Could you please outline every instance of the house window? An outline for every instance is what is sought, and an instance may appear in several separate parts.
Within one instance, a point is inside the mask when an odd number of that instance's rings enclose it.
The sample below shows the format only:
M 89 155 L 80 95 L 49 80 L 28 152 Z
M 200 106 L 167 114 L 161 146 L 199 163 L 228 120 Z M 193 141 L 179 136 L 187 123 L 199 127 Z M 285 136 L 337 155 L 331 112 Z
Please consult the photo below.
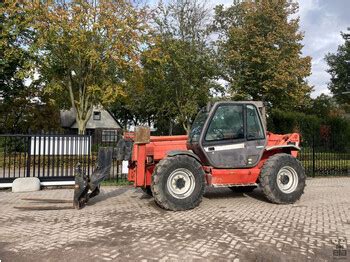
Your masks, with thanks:
M 93 120 L 101 120 L 101 113 L 102 112 L 97 111 L 93 112 Z
M 118 137 L 117 136 L 117 130 L 102 130 L 102 142 L 116 142 Z

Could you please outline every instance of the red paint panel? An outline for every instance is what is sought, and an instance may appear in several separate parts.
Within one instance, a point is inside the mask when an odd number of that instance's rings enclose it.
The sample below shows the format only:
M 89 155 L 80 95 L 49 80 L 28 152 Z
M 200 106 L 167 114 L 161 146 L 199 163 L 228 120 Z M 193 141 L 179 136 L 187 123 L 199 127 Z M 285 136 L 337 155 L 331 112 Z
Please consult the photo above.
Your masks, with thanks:
M 146 162 L 147 156 L 151 156 L 155 162 L 157 162 L 165 157 L 168 152 L 174 150 L 187 150 L 186 142 L 187 136 L 177 136 L 175 141 L 164 141 L 163 137 L 159 137 L 163 139 L 154 139 L 158 141 L 151 142 L 148 144 L 133 144 L 132 159 L 128 173 L 128 180 L 133 181 L 135 186 L 139 186 L 150 185 L 151 181 L 151 176 L 155 165 L 146 167 Z
M 138 186 L 144 186 L 145 184 L 146 176 L 145 178 L 146 152 L 146 145 L 144 144 L 138 144 L 136 148 L 137 149 L 137 153 L 136 158 L 137 156 L 136 171 L 136 177 L 134 185 L 137 187 Z
M 294 133 L 282 135 L 278 134 L 274 134 L 270 132 L 268 132 L 267 137 L 268 141 L 267 146 L 284 145 L 285 145 L 289 142 L 295 142 L 298 147 L 299 145 L 300 140 L 300 136 L 298 133 Z
M 151 184 L 152 174 L 155 167 L 155 165 L 149 165 L 151 166 L 147 166 L 146 169 L 146 181 L 145 185 L 150 186 Z
M 256 168 L 251 168 L 253 169 L 211 169 L 212 180 L 212 184 L 215 185 L 223 185 L 228 184 L 226 185 L 239 184 L 249 184 L 256 183 L 257 180 L 260 173 L 260 169 Z
M 147 156 L 153 156 L 154 160 L 158 161 L 164 158 L 169 151 L 178 150 L 187 150 L 186 141 L 187 140 L 179 140 L 175 141 L 170 141 L 152 142 L 146 145 L 147 151 Z
M 178 135 L 176 136 L 151 136 L 150 138 L 151 142 L 170 141 L 180 141 L 182 140 L 186 141 L 188 137 L 187 135 Z

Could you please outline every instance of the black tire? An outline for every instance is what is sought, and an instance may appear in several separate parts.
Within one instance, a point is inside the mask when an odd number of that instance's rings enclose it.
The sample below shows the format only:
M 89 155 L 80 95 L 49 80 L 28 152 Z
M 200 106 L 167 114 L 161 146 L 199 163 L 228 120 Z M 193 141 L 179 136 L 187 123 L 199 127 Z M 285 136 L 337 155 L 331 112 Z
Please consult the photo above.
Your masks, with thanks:
M 295 202 L 300 199 L 301 195 L 304 193 L 305 183 L 306 178 L 304 169 L 299 161 L 294 157 L 288 154 L 282 153 L 271 156 L 264 164 L 259 177 L 260 184 L 263 192 L 267 199 L 273 203 L 282 204 L 290 204 Z M 291 180 L 291 184 L 288 188 L 288 185 Z
M 191 157 L 183 155 L 179 155 L 172 157 L 168 157 L 162 160 L 157 164 L 152 176 L 152 180 L 151 187 L 155 201 L 162 208 L 169 210 L 178 211 L 192 209 L 198 206 L 202 200 L 205 188 L 205 174 L 201 165 L 197 160 Z M 183 194 L 175 195 L 174 190 L 181 190 L 189 186 L 191 188 Z M 184 174 L 188 177 L 188 182 L 182 177 L 180 176 Z
M 229 187 L 233 192 L 240 193 L 247 193 L 251 192 L 256 188 L 258 187 L 256 186 L 238 186 L 236 187 L 232 186 L 234 187 Z
M 153 194 L 150 186 L 146 186 L 145 188 L 143 187 L 141 187 L 142 191 L 146 194 L 150 196 L 153 196 Z

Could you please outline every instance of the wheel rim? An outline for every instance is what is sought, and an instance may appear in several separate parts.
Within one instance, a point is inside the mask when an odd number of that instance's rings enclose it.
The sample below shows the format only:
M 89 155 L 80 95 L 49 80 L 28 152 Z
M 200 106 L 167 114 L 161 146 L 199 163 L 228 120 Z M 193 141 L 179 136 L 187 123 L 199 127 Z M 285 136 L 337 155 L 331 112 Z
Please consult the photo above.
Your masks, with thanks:
M 290 167 L 291 166 L 286 166 L 282 168 L 281 168 L 278 173 L 277 176 L 277 184 L 279 189 L 284 193 L 290 193 L 294 192 L 298 185 L 298 177 L 297 173 L 294 168 Z
M 167 182 L 167 187 L 170 194 L 174 197 L 178 199 L 182 199 L 187 197 L 191 195 L 193 193 L 195 186 L 195 180 L 194 176 L 190 170 L 184 168 L 180 168 L 175 170 L 169 175 Z

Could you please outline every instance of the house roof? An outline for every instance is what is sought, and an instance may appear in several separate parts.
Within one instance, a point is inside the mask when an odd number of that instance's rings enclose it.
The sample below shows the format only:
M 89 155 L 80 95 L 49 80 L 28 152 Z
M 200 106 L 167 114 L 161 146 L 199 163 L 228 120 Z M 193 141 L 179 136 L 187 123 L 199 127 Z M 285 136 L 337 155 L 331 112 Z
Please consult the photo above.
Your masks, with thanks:
M 92 114 L 88 122 L 86 127 L 87 129 L 106 128 L 115 128 L 117 129 L 122 128 L 121 124 L 120 124 L 111 112 L 101 107 L 94 107 L 92 112 L 100 112 L 100 120 L 94 120 L 93 117 L 94 114 Z M 68 128 L 77 129 L 78 127 L 77 123 L 76 122 L 76 113 L 74 109 L 73 108 L 69 110 L 61 110 L 60 114 L 61 122 L 61 126 L 64 128 Z

